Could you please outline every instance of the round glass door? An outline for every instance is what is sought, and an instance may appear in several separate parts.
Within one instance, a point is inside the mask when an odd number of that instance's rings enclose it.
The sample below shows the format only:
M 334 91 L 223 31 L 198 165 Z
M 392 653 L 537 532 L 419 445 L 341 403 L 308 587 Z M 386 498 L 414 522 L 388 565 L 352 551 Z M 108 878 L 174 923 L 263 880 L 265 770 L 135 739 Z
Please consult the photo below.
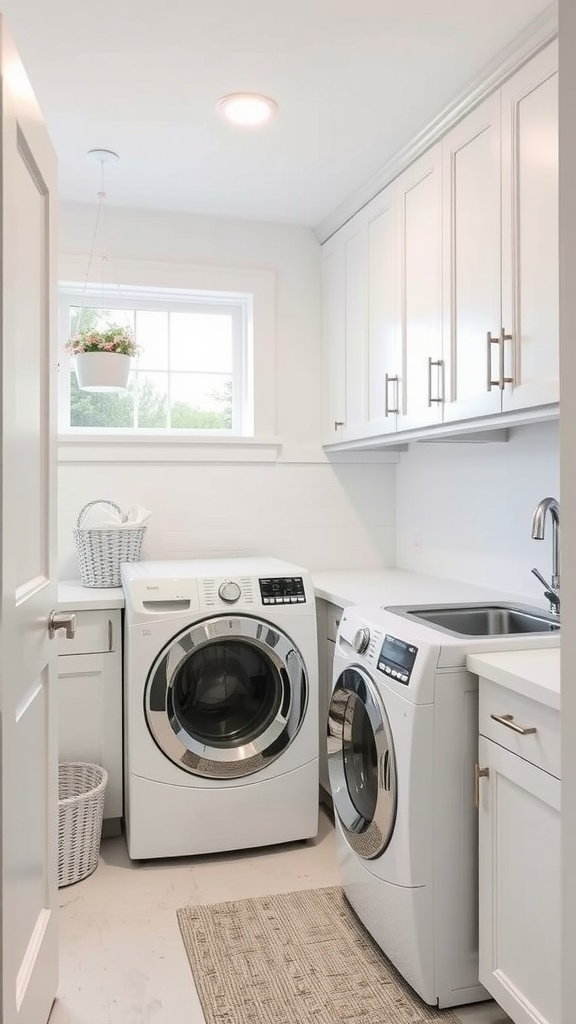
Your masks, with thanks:
M 392 734 L 384 706 L 371 678 L 359 668 L 344 670 L 339 678 L 333 692 L 329 712 L 329 731 L 330 735 L 329 772 L 335 810 L 350 846 L 364 859 L 372 859 L 382 854 L 390 842 L 395 824 L 397 803 L 396 763 Z
M 183 770 L 207 777 L 240 777 L 260 770 L 285 751 L 299 730 L 307 706 L 308 686 L 303 660 L 289 638 L 279 630 L 259 620 L 241 616 L 211 619 L 195 625 L 173 639 L 152 667 L 145 690 L 146 721 L 159 748 Z
M 222 640 L 199 648 L 184 659 L 174 674 L 171 698 L 174 718 L 181 730 L 207 746 L 218 747 L 237 746 L 251 743 L 264 733 L 280 709 L 284 692 L 281 674 L 264 653 L 245 641 Z

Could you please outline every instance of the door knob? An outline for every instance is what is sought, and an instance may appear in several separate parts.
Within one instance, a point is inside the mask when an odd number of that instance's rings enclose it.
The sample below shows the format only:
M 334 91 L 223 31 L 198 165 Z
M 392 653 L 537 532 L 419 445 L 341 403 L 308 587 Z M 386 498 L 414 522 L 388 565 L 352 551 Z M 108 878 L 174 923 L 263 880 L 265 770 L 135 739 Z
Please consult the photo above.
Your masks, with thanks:
M 65 629 L 67 639 L 74 639 L 76 628 L 76 616 L 74 613 L 62 612 L 57 612 L 53 610 L 50 614 L 48 620 L 48 628 L 49 638 L 53 639 L 59 629 Z

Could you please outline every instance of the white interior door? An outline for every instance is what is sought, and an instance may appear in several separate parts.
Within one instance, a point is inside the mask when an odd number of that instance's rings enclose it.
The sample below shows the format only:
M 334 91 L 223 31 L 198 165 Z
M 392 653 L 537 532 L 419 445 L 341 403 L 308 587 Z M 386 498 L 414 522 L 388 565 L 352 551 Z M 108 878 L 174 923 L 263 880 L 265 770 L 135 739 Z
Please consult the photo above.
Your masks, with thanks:
M 0 25 L 2 227 L 0 365 L 2 385 L 0 522 L 2 591 L 0 627 L 1 785 L 1 810 L 2 1024 L 41 1024 L 48 1018 L 57 985 L 57 885 L 56 881 L 57 763 L 54 691 L 57 646 L 49 641 L 47 620 L 56 598 L 55 553 L 55 471 L 52 391 L 55 365 L 50 346 L 54 336 L 54 303 L 56 159 L 22 66 L 1 18 Z

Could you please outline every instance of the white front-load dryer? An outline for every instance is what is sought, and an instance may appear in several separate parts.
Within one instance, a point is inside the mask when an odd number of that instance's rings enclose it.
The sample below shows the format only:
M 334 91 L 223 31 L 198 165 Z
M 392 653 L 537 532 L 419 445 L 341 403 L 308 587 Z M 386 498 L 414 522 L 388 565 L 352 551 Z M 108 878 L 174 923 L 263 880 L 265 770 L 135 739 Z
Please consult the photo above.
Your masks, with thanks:
M 342 616 L 336 641 L 329 719 L 329 768 L 336 823 L 336 843 L 344 892 L 364 926 L 405 978 L 426 1002 L 444 1007 L 465 1004 L 490 998 L 478 979 L 478 826 L 474 784 L 478 745 L 478 678 L 466 669 L 466 654 L 559 645 L 558 633 L 515 634 L 486 637 L 440 631 L 410 617 L 411 608 L 348 607 Z
M 126 834 L 129 854 L 133 859 L 211 853 L 310 838 L 318 833 L 318 684 L 315 598 L 309 573 L 300 567 L 271 558 L 250 558 L 128 563 L 121 568 L 126 599 L 124 705 Z

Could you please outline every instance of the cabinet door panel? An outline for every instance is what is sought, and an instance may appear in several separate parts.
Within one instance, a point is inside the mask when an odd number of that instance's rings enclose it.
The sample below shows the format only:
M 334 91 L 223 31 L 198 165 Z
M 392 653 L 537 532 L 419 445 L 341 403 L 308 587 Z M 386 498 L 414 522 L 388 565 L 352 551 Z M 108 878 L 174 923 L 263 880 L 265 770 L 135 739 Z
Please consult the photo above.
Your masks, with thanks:
M 517 1024 L 560 1024 L 560 781 L 493 742 L 481 737 L 479 747 L 480 766 L 489 770 L 489 778 L 481 780 L 479 818 L 479 919 L 480 981 Z
M 122 682 L 120 654 L 59 656 L 58 663 L 59 761 L 79 760 L 103 765 L 109 775 L 105 799 L 104 818 L 120 817 L 122 813 Z
M 370 432 L 384 433 L 396 430 L 399 395 L 399 378 L 401 373 L 398 274 L 399 251 L 395 199 L 395 190 L 392 186 L 384 190 L 368 207 L 368 287 L 369 383 L 369 420 Z
M 334 443 L 342 439 L 342 429 L 345 419 L 345 263 L 344 244 L 337 237 L 323 247 L 322 266 L 323 338 L 322 382 L 323 392 L 323 425 L 322 432 L 323 442 L 327 444 Z
M 441 149 L 439 145 L 433 147 L 419 160 L 414 163 L 397 181 L 401 212 L 402 308 L 402 333 L 404 361 L 402 416 L 398 425 L 400 429 L 408 429 L 440 420 L 442 416 L 442 403 L 430 399 L 443 398 L 443 367 L 435 365 L 429 372 L 429 359 L 438 364 L 442 359 L 442 314 Z
M 368 287 L 368 254 L 366 220 L 361 214 L 355 220 L 345 244 L 346 309 L 345 313 L 346 339 L 345 379 L 346 383 L 346 415 L 345 436 L 363 434 L 368 414 L 368 385 L 367 362 L 368 311 L 367 307 Z
M 501 411 L 501 393 L 498 387 L 488 390 L 488 365 L 487 332 L 499 337 L 501 322 L 501 255 L 500 172 L 500 98 L 499 94 L 486 100 L 443 139 L 444 297 L 444 337 L 449 365 L 449 392 L 443 418 L 451 420 Z M 491 379 L 498 379 L 498 356 L 496 344 L 493 349 Z
M 558 197 L 558 93 L 557 48 L 554 43 L 523 68 L 502 89 L 503 241 L 503 323 L 513 340 L 507 351 L 507 376 L 514 376 L 514 387 L 507 386 L 504 395 L 504 408 L 512 409 L 559 401 L 559 220 Z

